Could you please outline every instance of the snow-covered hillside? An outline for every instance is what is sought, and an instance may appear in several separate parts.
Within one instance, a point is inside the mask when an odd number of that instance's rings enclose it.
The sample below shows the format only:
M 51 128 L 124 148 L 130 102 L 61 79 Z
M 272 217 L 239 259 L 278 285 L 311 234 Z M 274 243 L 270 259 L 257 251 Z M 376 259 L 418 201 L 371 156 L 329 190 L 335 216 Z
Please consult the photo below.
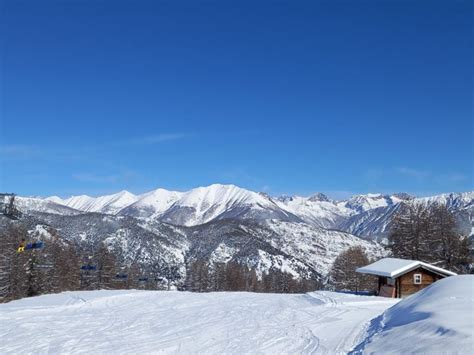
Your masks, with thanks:
M 259 274 L 275 269 L 292 274 L 296 278 L 309 278 L 323 280 L 327 275 L 335 259 L 340 252 L 356 245 L 363 247 L 371 258 L 376 258 L 386 254 L 382 245 L 367 241 L 346 233 L 319 228 L 303 223 L 286 222 L 275 220 L 270 220 L 263 224 L 248 221 L 227 220 L 218 221 L 194 227 L 188 230 L 190 246 L 187 259 L 216 260 L 235 261 L 257 269 Z
M 474 306 L 474 275 L 463 275 L 450 277 L 439 281 L 427 288 L 403 300 L 399 303 L 386 311 L 383 315 L 373 320 L 369 329 L 367 338 L 363 340 L 354 353 L 390 353 L 405 354 L 414 353 L 437 354 L 472 354 L 474 349 L 474 318 L 473 314 Z
M 86 291 L 47 295 L 0 304 L 0 354 L 37 353 L 141 354 L 146 353 L 201 354 L 241 354 L 254 353 L 277 354 L 345 353 L 360 341 L 367 323 L 398 301 L 393 299 L 340 294 L 329 292 L 317 292 L 306 294 L 261 294 L 241 292 L 199 293 L 144 291 Z

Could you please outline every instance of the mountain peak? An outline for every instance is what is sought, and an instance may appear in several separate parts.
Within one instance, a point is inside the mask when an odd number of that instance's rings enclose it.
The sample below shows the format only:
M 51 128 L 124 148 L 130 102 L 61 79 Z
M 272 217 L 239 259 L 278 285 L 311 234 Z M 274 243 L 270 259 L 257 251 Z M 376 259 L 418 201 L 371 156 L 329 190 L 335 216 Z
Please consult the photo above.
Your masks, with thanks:
M 321 193 L 317 193 L 312 195 L 308 198 L 309 201 L 316 202 L 329 202 L 329 199 L 325 194 Z
M 392 196 L 404 201 L 413 200 L 415 197 L 407 193 L 401 192 L 397 193 L 392 194 Z

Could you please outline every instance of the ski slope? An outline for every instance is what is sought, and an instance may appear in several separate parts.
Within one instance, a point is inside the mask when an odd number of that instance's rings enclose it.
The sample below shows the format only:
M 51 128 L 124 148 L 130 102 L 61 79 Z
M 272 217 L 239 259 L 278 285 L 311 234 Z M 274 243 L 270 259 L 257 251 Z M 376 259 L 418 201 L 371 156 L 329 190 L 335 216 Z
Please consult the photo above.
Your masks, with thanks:
M 152 353 L 230 353 L 234 354 L 251 353 L 345 353 L 360 343 L 371 320 L 396 303 L 394 299 L 352 295 L 321 291 L 305 294 L 261 294 L 240 292 L 200 293 L 125 290 L 121 291 L 91 291 L 69 292 L 20 300 L 0 305 L 0 354 L 37 353 L 103 353 L 126 354 Z

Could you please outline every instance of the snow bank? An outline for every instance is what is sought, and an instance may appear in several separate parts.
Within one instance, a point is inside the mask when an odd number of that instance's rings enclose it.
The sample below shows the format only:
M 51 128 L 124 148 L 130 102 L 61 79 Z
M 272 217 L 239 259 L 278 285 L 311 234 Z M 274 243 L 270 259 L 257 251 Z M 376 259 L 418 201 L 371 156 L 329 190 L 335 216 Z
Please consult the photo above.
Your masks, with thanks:
M 415 353 L 472 354 L 474 350 L 474 341 L 473 337 L 474 327 L 474 276 L 464 275 L 450 277 L 439 281 L 427 288 L 405 299 L 389 309 L 382 315 L 373 320 L 368 331 L 368 337 L 357 347 L 353 353 L 362 353 L 366 354 L 377 353 L 395 353 L 400 354 Z

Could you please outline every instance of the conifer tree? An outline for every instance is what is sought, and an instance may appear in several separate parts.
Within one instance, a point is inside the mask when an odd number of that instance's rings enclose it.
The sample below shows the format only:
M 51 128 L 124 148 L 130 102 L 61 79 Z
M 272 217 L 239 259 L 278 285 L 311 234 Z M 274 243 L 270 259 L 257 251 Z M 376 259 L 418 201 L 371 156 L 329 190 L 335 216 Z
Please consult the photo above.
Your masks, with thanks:
M 334 262 L 330 272 L 330 284 L 335 290 L 348 291 L 353 291 L 357 292 L 362 290 L 366 291 L 375 290 L 375 278 L 368 275 L 361 274 L 356 272 L 356 269 L 369 264 L 369 260 L 363 248 L 359 246 L 354 246 L 340 253 Z

